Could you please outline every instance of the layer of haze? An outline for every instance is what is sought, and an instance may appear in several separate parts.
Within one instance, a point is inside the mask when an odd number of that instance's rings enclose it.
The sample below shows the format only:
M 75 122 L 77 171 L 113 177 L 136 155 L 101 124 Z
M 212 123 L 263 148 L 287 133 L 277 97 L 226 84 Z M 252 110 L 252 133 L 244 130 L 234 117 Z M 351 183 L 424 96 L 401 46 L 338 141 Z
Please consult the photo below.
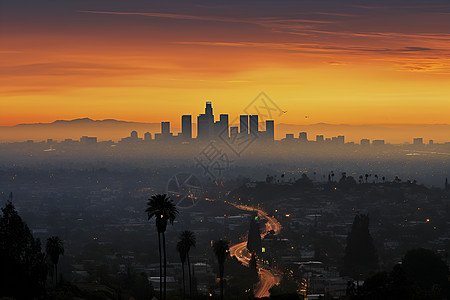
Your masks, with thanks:
M 137 131 L 139 137 L 143 138 L 145 133 L 149 132 L 153 135 L 161 132 L 159 123 L 146 123 L 126 122 L 114 120 L 93 120 L 84 118 L 70 121 L 56 121 L 51 123 L 23 124 L 12 126 L 0 126 L 0 142 L 21 142 L 29 140 L 42 141 L 49 139 L 60 141 L 67 139 L 79 140 L 81 136 L 90 136 L 97 137 L 99 141 L 105 141 L 112 140 L 116 142 L 130 135 L 131 131 Z M 450 142 L 450 125 L 429 125 L 423 124 L 415 125 L 393 124 L 361 125 L 335 124 L 324 124 L 326 123 L 296 125 L 292 124 L 275 123 L 275 139 L 280 140 L 289 132 L 297 138 L 300 132 L 307 132 L 309 141 L 314 141 L 317 135 L 324 135 L 325 139 L 344 134 L 346 142 L 354 142 L 359 144 L 361 139 L 379 140 L 383 139 L 387 143 L 399 144 L 412 142 L 414 138 L 421 137 L 426 144 L 430 139 L 437 143 Z M 171 131 L 176 137 L 181 131 L 179 127 L 171 126 Z M 197 136 L 196 124 L 193 123 L 193 137 Z M 258 125 L 260 130 L 265 131 L 264 121 Z M 239 124 L 233 123 L 229 126 L 238 126 Z
M 260 91 L 265 91 L 286 113 L 276 119 L 277 123 L 308 125 L 322 122 L 336 124 L 448 124 L 450 117 L 450 3 L 446 1 L 283 1 L 173 1 L 169 3 L 141 1 L 20 1 L 0 1 L 0 41 L 0 125 L 8 126 L 20 123 L 44 122 L 88 116 L 94 119 L 115 119 L 156 123 L 170 119 L 177 128 L 182 114 L 196 115 L 202 111 L 204 100 L 213 100 L 215 111 L 237 116 Z

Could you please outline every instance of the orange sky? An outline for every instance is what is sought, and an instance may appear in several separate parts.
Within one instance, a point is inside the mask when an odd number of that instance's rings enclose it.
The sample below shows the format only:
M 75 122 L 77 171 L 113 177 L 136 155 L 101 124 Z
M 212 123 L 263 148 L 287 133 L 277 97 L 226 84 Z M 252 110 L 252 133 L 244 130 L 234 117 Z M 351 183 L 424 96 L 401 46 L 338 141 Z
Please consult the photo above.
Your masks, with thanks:
M 359 6 L 351 2 L 338 6 L 331 1 L 325 1 L 320 4 L 280 1 L 275 8 L 267 2 L 219 2 L 210 6 L 198 1 L 189 6 L 182 2 L 177 5 L 145 4 L 131 1 L 126 5 L 108 1 L 93 1 L 89 3 L 42 1 L 18 1 L 17 4 L 3 4 L 0 27 L 0 125 L 12 125 L 20 123 L 42 122 L 83 117 L 151 122 L 170 120 L 177 125 L 182 114 L 197 115 L 203 111 L 205 100 L 213 100 L 215 113 L 229 113 L 233 119 L 262 91 L 266 92 L 278 106 L 287 111 L 277 122 L 298 124 L 327 123 L 365 124 L 384 123 L 450 123 L 450 6 L 443 1 L 432 1 L 419 5 L 419 1 L 398 1 L 396 7 L 386 2 L 377 6 Z

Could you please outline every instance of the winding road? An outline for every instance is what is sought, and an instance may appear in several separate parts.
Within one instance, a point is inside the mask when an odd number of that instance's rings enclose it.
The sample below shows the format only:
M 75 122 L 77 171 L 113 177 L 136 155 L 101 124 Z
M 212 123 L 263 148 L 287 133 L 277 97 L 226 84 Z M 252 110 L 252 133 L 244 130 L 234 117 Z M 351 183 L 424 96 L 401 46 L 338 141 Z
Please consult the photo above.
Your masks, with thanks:
M 266 266 L 258 265 L 259 273 L 260 280 L 255 287 L 254 293 L 256 298 L 266 297 L 270 297 L 269 289 L 273 286 L 279 283 L 281 278 L 280 273 Z M 282 227 L 280 223 L 273 217 L 269 216 L 266 212 L 258 208 L 253 208 L 248 206 L 227 202 L 227 203 L 236 207 L 242 210 L 251 211 L 257 212 L 259 218 L 266 220 L 265 228 L 261 234 L 261 238 L 264 238 L 271 230 L 275 236 L 280 232 Z M 246 248 L 247 241 L 243 241 L 230 247 L 230 255 L 235 256 L 239 261 L 247 266 L 251 258 L 251 257 Z

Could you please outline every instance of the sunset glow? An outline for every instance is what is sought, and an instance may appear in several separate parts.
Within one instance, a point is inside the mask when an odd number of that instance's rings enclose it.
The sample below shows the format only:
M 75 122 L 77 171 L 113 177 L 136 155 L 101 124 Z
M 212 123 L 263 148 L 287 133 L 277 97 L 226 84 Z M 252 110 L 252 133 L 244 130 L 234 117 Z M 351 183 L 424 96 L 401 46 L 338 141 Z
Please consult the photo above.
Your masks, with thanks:
M 104 1 L 74 2 L 34 1 L 15 1 L 1 5 L 0 91 L 1 101 L 0 126 L 85 117 L 100 119 L 112 118 L 143 122 L 158 122 L 171 119 L 176 126 L 182 113 L 196 115 L 202 110 L 205 100 L 214 100 L 216 110 L 235 116 L 261 91 L 265 91 L 279 106 L 288 111 L 278 122 L 294 124 L 332 123 L 363 124 L 425 124 L 447 123 L 450 119 L 450 4 L 445 1 L 397 1 L 395 5 L 385 0 L 362 5 L 355 1 L 317 5 L 313 2 L 277 2 L 276 8 L 272 2 L 216 3 L 174 4 Z

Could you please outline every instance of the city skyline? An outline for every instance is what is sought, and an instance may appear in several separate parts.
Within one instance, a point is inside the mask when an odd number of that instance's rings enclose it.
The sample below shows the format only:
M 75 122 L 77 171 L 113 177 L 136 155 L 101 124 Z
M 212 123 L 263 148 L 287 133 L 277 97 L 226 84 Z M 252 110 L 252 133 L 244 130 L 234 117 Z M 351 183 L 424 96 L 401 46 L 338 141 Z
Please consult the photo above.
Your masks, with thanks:
M 121 1 L 117 0 L 0 0 L 0 299 L 197 300 L 272 300 L 450 299 L 450 0 L 226 0 Z

